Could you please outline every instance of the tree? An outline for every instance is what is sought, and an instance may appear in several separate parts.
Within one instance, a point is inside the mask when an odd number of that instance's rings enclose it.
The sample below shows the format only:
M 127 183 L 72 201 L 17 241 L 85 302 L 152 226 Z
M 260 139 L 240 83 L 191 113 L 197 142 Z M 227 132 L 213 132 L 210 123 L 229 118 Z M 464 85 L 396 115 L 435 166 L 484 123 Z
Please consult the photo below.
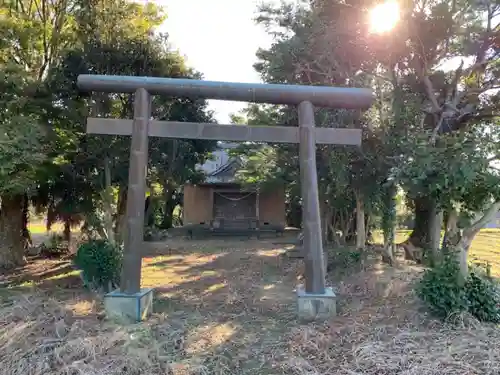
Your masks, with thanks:
M 152 3 L 144 5 L 123 0 L 104 1 L 98 0 L 63 0 L 53 1 L 9 1 L 0 7 L 0 45 L 1 103 L 6 110 L 2 114 L 3 171 L 0 175 L 0 193 L 2 204 L 0 219 L 0 234 L 3 239 L 0 251 L 0 267 L 12 267 L 23 263 L 22 233 L 26 231 L 28 198 L 40 209 L 48 209 L 48 225 L 57 220 L 65 222 L 65 234 L 69 237 L 71 225 L 85 221 L 88 225 L 96 215 L 107 224 L 100 227 L 110 234 L 111 212 L 115 205 L 115 191 L 119 188 L 116 221 L 119 222 L 126 198 L 129 138 L 121 137 L 97 137 L 86 135 L 84 129 L 85 119 L 89 114 L 106 117 L 130 118 L 132 114 L 132 95 L 117 95 L 97 94 L 87 97 L 78 92 L 75 84 L 78 74 L 92 73 L 184 77 L 196 77 L 195 73 L 186 67 L 181 56 L 169 50 L 166 36 L 153 33 L 154 28 L 161 24 L 165 17 L 164 12 Z M 176 106 L 178 99 L 165 99 L 156 110 L 157 116 L 167 120 L 169 114 L 162 112 L 177 107 L 176 119 L 207 117 L 205 102 L 189 102 Z M 204 158 L 210 144 L 201 142 L 186 149 L 187 170 Z M 164 152 L 153 147 L 154 171 L 162 170 L 155 153 Z M 181 166 L 173 174 L 187 178 Z
M 259 61 L 255 66 L 265 81 L 275 83 L 295 83 L 312 85 L 363 86 L 370 84 L 370 77 L 359 73 L 361 69 L 369 72 L 375 65 L 367 48 L 354 49 L 346 46 L 358 43 L 359 35 L 363 30 L 360 7 L 352 3 L 328 2 L 328 10 L 325 2 L 300 2 L 293 5 L 283 5 L 279 7 L 263 6 L 257 21 L 271 29 L 276 41 L 269 50 L 260 50 L 257 54 Z M 357 247 L 364 248 L 366 240 L 366 216 L 373 212 L 376 207 L 373 202 L 381 191 L 380 187 L 387 175 L 389 169 L 384 160 L 386 153 L 377 153 L 373 151 L 384 151 L 383 145 L 379 140 L 382 132 L 374 127 L 373 112 L 366 115 L 358 111 L 320 109 L 316 111 L 316 120 L 317 126 L 353 127 L 362 128 L 364 136 L 362 148 L 358 149 L 342 149 L 322 145 L 317 147 L 318 180 L 325 238 L 334 238 L 338 243 L 344 241 L 355 232 L 357 236 Z M 286 123 L 297 123 L 294 112 L 288 110 L 287 117 L 282 119 Z M 342 234 L 340 239 L 335 237 L 339 229 Z
M 25 94 L 26 90 L 32 89 L 32 83 L 16 65 L 12 65 L 0 72 L 0 104 L 3 110 L 0 114 L 1 133 L 0 131 L 0 157 L 1 161 L 0 176 L 0 191 L 1 197 L 0 220 L 0 267 L 9 268 L 24 264 L 23 227 L 23 209 L 26 198 L 25 192 L 33 191 L 36 187 L 35 180 L 37 169 L 45 159 L 46 146 L 43 141 L 44 135 L 44 129 L 39 124 L 37 114 L 38 108 L 31 101 L 26 99 Z
M 44 139 L 50 130 L 41 120 L 43 113 L 43 100 L 40 96 L 39 88 L 51 67 L 58 59 L 62 50 L 70 43 L 72 37 L 71 18 L 68 14 L 70 4 L 64 0 L 50 2 L 42 0 L 38 1 L 6 1 L 0 7 L 0 71 L 2 75 L 2 101 L 5 109 L 2 115 L 2 128 L 5 163 L 4 188 L 0 190 L 2 205 L 2 217 L 4 222 L 0 223 L 0 234 L 3 239 L 0 260 L 0 267 L 13 267 L 24 263 L 23 237 L 28 231 L 24 228 L 27 223 L 26 201 L 36 186 L 35 178 L 46 159 L 46 146 Z
M 498 21 L 499 5 L 489 1 L 471 3 L 456 1 L 435 1 L 433 2 L 409 4 L 403 11 L 403 19 L 391 36 L 372 36 L 370 45 L 387 74 L 385 79 L 392 82 L 394 90 L 394 112 L 396 121 L 411 124 L 415 141 L 404 146 L 409 152 L 402 160 L 402 168 L 396 166 L 395 170 L 401 173 L 403 184 L 412 179 L 410 194 L 415 202 L 416 226 L 408 241 L 412 246 L 430 249 L 429 258 L 438 258 L 443 209 L 447 211 L 447 217 L 454 217 L 450 213 L 451 207 L 458 205 L 464 207 L 473 205 L 484 214 L 470 228 L 477 229 L 463 232 L 469 234 L 464 242 L 470 244 L 470 235 L 477 232 L 478 228 L 490 219 L 496 210 L 495 183 L 479 184 L 490 191 L 481 193 L 474 188 L 480 181 L 498 178 L 488 168 L 488 162 L 497 152 L 491 150 L 493 139 L 486 132 L 491 133 L 495 117 L 498 113 L 498 94 L 490 91 L 498 87 Z M 446 62 L 453 58 L 460 61 L 456 68 L 446 70 Z M 418 115 L 410 114 L 418 121 L 408 121 L 408 109 L 418 108 Z M 483 204 L 477 204 L 477 196 L 483 197 Z M 460 190 L 461 194 L 449 194 Z M 470 172 L 459 173 L 464 169 Z M 469 191 L 474 191 L 474 197 Z
M 386 217 L 383 221 L 390 243 L 394 235 L 394 199 L 397 185 L 403 185 L 415 208 L 416 224 L 409 241 L 413 246 L 429 249 L 428 258 L 438 258 L 443 209 L 449 223 L 453 223 L 453 207 L 459 206 L 467 211 L 473 210 L 485 211 L 470 227 L 477 230 L 495 211 L 497 175 L 490 167 L 490 162 L 497 158 L 495 120 L 498 113 L 498 92 L 491 91 L 498 87 L 498 5 L 490 1 L 475 3 L 439 0 L 401 3 L 401 20 L 394 30 L 381 34 L 370 33 L 367 16 L 373 3 L 353 1 L 344 2 L 328 1 L 303 2 L 279 7 L 264 6 L 258 20 L 269 28 L 275 37 L 275 42 L 268 51 L 258 51 L 259 63 L 255 66 L 266 82 L 336 85 L 360 85 L 373 87 L 377 95 L 376 104 L 365 117 L 346 111 L 318 111 L 317 122 L 321 127 L 335 122 L 341 126 L 361 126 L 366 137 L 360 152 L 326 151 L 323 159 L 318 162 L 323 202 L 329 202 L 329 191 L 352 191 L 351 195 L 360 196 L 357 186 L 365 187 L 363 175 L 376 182 L 370 192 L 370 202 L 380 202 L 379 206 Z M 453 69 L 444 69 L 443 63 L 452 58 L 464 60 Z M 470 243 L 470 235 L 463 238 L 463 244 Z M 335 169 L 327 167 L 334 160 Z M 456 246 L 462 247 L 455 238 Z M 466 230 L 464 234 L 476 232 Z
M 196 169 L 197 165 L 202 164 L 208 158 L 208 154 L 216 148 L 216 142 L 200 140 L 171 140 L 163 138 L 150 140 L 150 163 L 152 172 L 151 183 L 157 183 L 162 187 L 163 195 L 163 217 L 160 226 L 165 229 L 171 228 L 173 224 L 173 212 L 176 206 L 182 204 L 182 189 L 185 182 L 195 183 L 200 181 L 205 177 Z M 177 98 L 156 97 L 154 103 L 154 117 L 160 120 L 210 123 L 215 122 L 211 112 L 207 111 L 207 102 L 203 100 L 193 100 Z M 191 71 L 186 71 L 186 77 L 199 78 L 199 75 Z
M 472 198 L 470 194 L 460 196 L 448 194 L 449 189 L 467 191 L 478 184 L 478 176 L 487 180 L 497 179 L 486 166 L 497 153 L 491 150 L 491 141 L 484 137 L 485 132 L 491 132 L 491 125 L 497 113 L 498 94 L 490 91 L 498 87 L 498 5 L 490 1 L 476 3 L 444 1 L 402 3 L 402 19 L 395 29 L 382 35 L 370 33 L 365 20 L 371 3 L 349 2 L 314 2 L 311 9 L 303 5 L 299 11 L 289 7 L 278 11 L 266 9 L 266 23 L 271 19 L 288 29 L 287 43 L 275 43 L 270 51 L 260 55 L 271 61 L 259 65 L 280 79 L 343 84 L 363 81 L 374 87 L 378 95 L 378 112 L 372 113 L 371 124 L 386 129 L 375 133 L 382 142 L 380 166 L 391 171 L 391 181 L 405 185 L 415 202 L 416 227 L 409 241 L 415 245 L 430 249 L 429 258 L 438 256 L 442 211 L 452 204 L 470 205 L 463 200 Z M 495 205 L 493 184 L 481 183 L 490 193 L 479 194 L 489 203 Z M 456 69 L 444 71 L 442 63 L 454 57 L 463 59 Z M 457 163 L 473 171 L 460 180 L 453 177 Z M 466 151 L 472 152 L 481 146 L 481 159 L 474 166 Z M 487 209 L 478 223 L 484 223 L 494 211 L 494 205 L 492 210 Z M 447 152 L 448 160 L 441 157 L 443 147 L 451 147 L 454 153 Z M 470 133 L 466 138 L 475 145 L 470 147 L 460 139 L 463 133 Z M 416 184 L 407 184 L 410 174 Z M 408 135 L 412 135 L 415 140 L 408 140 Z M 411 170 L 402 171 L 411 165 Z M 467 59 L 473 62 L 467 65 Z

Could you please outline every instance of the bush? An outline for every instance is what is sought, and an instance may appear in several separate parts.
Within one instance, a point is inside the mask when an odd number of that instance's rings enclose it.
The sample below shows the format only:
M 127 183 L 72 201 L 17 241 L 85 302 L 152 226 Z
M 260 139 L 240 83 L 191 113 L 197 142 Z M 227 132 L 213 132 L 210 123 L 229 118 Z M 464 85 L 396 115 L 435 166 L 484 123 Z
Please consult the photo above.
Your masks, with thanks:
M 363 253 L 361 250 L 355 249 L 351 247 L 333 248 L 327 248 L 325 253 L 326 261 L 326 268 L 327 272 L 332 270 L 336 270 L 340 274 L 344 272 L 350 273 L 354 270 L 359 268 L 363 263 Z
M 478 320 L 491 322 L 500 323 L 500 296 L 498 286 L 491 278 L 480 269 L 476 268 L 470 272 L 465 288 L 468 302 L 468 309 L 471 314 L 475 316 Z
M 488 322 L 500 322 L 500 299 L 495 281 L 490 278 L 483 272 L 477 268 L 471 271 L 465 283 L 459 283 L 459 266 L 456 260 L 451 256 L 446 258 L 437 266 L 427 270 L 417 286 L 417 293 L 420 297 L 434 314 L 443 319 L 453 313 L 466 311 L 481 321 Z
M 104 289 L 104 291 L 109 291 L 118 286 L 122 262 L 122 253 L 121 249 L 105 240 L 90 240 L 79 247 L 74 260 L 75 265 L 81 270 L 84 283 L 89 287 L 93 289 Z

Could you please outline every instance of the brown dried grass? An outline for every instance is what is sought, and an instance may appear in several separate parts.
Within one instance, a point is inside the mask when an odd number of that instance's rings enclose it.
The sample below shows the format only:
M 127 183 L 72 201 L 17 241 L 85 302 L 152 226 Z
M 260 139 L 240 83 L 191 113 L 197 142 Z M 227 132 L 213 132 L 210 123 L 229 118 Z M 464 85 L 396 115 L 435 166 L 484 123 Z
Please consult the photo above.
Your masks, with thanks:
M 393 375 L 500 374 L 500 328 L 482 324 L 467 316 L 456 316 L 446 323 L 436 321 L 427 316 L 412 291 L 412 285 L 419 276 L 421 269 L 404 265 L 398 268 L 391 268 L 375 263 L 337 284 L 340 315 L 327 322 L 302 324 L 294 320 L 286 301 L 279 301 L 280 293 L 271 294 L 273 300 L 258 298 L 255 289 L 265 290 L 261 272 L 250 278 L 264 263 L 273 265 L 278 272 L 299 268 L 295 261 L 277 261 L 277 257 L 253 253 L 257 257 L 241 266 L 240 279 L 227 279 L 226 300 L 201 300 L 194 310 L 157 313 L 146 323 L 124 326 L 102 319 L 100 301 L 93 299 L 78 299 L 35 291 L 21 296 L 10 297 L 0 305 L 0 375 L 136 375 L 140 374 L 199 375 L 273 374 L 316 375 L 331 374 L 354 375 Z M 281 286 L 287 289 L 294 287 L 292 279 L 283 278 Z M 235 302 L 227 300 L 231 296 L 238 301 L 242 311 L 235 311 Z M 223 263 L 232 269 L 236 265 L 226 258 Z M 264 309 L 271 303 L 276 309 Z M 243 256 L 236 251 L 234 256 Z
M 285 373 L 292 374 L 393 375 L 397 374 L 412 375 L 444 375 L 448 374 L 477 375 L 500 374 L 500 327 L 481 323 L 474 318 L 465 314 L 448 317 L 448 322 L 440 322 L 428 316 L 414 294 L 412 286 L 421 272 L 419 268 L 406 266 L 396 269 L 375 264 L 371 269 L 352 276 L 349 281 L 340 284 L 339 293 L 346 302 L 340 317 L 326 324 L 302 326 L 293 329 L 289 337 L 291 356 L 285 367 Z

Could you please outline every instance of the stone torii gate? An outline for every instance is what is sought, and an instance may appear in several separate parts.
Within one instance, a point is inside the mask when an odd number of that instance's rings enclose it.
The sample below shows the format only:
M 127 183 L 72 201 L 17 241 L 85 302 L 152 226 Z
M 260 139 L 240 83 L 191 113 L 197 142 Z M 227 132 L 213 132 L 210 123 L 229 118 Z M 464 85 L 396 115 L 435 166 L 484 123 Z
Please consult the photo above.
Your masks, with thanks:
M 299 317 L 314 318 L 336 314 L 335 294 L 332 289 L 325 286 L 325 276 L 316 165 L 316 144 L 361 145 L 361 129 L 315 128 L 314 106 L 321 107 L 353 109 L 367 109 L 373 101 L 372 90 L 360 88 L 339 88 L 333 87 L 215 82 L 185 79 L 146 77 L 94 75 L 79 75 L 77 83 L 80 90 L 110 93 L 134 93 L 134 120 L 121 119 L 91 118 L 87 119 L 87 133 L 113 135 L 131 135 L 131 142 L 126 219 L 126 235 L 124 241 L 124 259 L 120 289 L 105 296 L 105 306 L 108 314 L 140 320 L 147 316 L 152 307 L 152 290 L 145 290 L 140 288 L 144 217 L 144 199 L 146 191 L 146 173 L 148 158 L 148 136 L 154 137 L 282 143 L 299 143 L 300 180 L 303 203 L 303 226 L 305 261 L 305 285 L 297 288 Z M 200 123 L 157 121 L 151 119 L 151 95 L 164 95 L 182 97 L 237 101 L 297 106 L 299 127 L 271 126 L 220 125 L 209 123 Z

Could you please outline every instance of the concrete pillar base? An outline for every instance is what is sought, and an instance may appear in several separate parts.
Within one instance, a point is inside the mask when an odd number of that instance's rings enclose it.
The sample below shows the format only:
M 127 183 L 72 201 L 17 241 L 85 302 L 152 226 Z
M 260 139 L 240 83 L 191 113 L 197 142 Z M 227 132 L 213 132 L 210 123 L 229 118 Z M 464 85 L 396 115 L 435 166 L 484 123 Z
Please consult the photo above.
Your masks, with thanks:
M 308 320 L 319 320 L 328 318 L 336 315 L 336 296 L 331 287 L 326 288 L 324 294 L 317 294 L 307 293 L 303 285 L 299 285 L 297 288 L 298 308 L 298 315 L 299 319 Z
M 153 300 L 153 289 L 149 288 L 146 288 L 135 294 L 129 294 L 123 293 L 118 290 L 109 293 L 104 296 L 104 305 L 107 317 L 132 323 L 140 322 L 148 318 L 152 314 Z

